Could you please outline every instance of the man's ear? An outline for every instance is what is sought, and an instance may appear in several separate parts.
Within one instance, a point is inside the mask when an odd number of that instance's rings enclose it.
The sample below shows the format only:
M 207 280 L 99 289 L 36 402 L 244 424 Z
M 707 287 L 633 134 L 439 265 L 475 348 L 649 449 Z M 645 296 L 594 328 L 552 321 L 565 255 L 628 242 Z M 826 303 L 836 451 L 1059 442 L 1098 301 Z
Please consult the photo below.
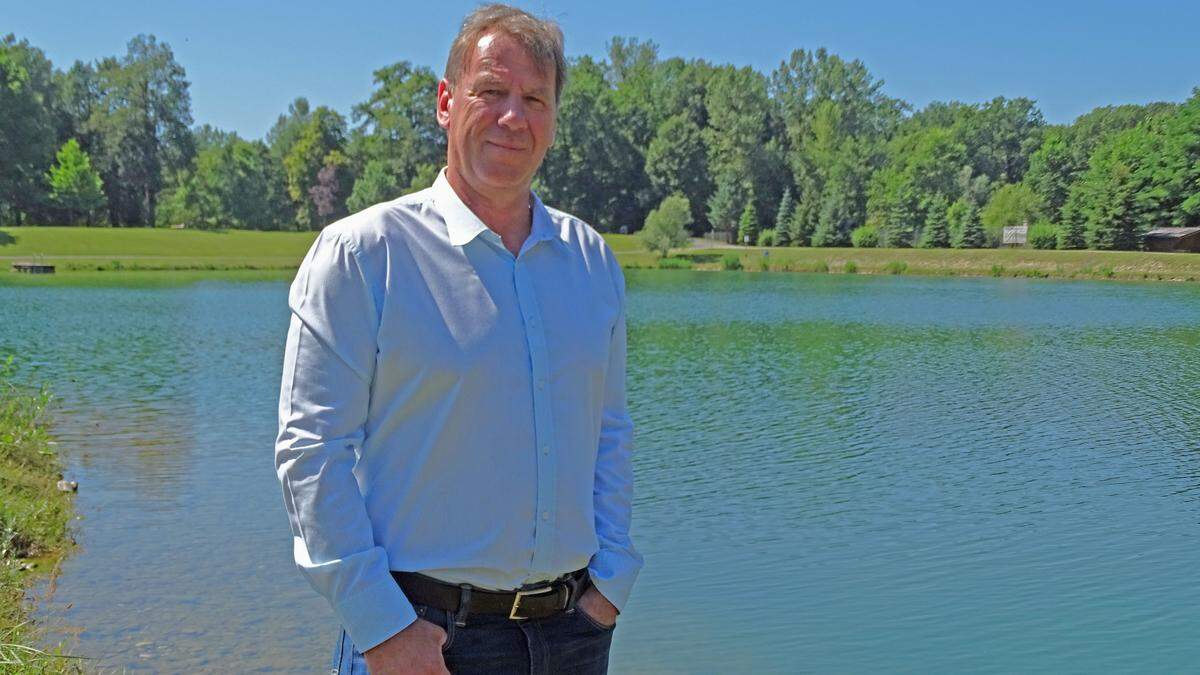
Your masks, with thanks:
M 438 123 L 443 129 L 449 129 L 450 117 L 450 109 L 453 104 L 450 83 L 444 78 L 439 81 L 437 95 L 436 115 Z

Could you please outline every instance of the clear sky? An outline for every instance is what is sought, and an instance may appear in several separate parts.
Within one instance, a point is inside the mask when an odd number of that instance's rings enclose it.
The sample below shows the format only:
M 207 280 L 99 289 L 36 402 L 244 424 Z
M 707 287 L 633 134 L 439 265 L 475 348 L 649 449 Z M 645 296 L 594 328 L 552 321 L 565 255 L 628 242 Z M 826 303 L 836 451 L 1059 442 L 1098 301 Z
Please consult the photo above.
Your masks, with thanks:
M 1041 0 L 889 2 L 781 2 L 773 0 L 704 0 L 679 4 L 629 0 L 541 0 L 517 3 L 528 10 L 555 18 L 565 31 L 568 55 L 604 55 L 606 41 L 617 35 L 653 40 L 664 57 L 703 58 L 713 62 L 749 65 L 768 73 L 794 49 L 824 47 L 846 59 L 862 59 L 875 76 L 885 80 L 885 92 L 920 107 L 933 100 L 982 101 L 998 95 L 1034 98 L 1050 123 L 1066 122 L 1099 105 L 1185 99 L 1200 80 L 1200 1 Z M 204 2 L 109 0 L 0 0 L 0 33 L 12 32 L 44 50 L 57 67 L 124 53 L 127 40 L 138 33 L 151 33 L 171 46 L 190 79 L 194 119 L 259 139 L 297 95 L 348 114 L 351 106 L 369 97 L 372 70 L 401 59 L 432 67 L 439 74 L 460 19 L 478 3 L 455 0 L 417 2 L 208 0 Z

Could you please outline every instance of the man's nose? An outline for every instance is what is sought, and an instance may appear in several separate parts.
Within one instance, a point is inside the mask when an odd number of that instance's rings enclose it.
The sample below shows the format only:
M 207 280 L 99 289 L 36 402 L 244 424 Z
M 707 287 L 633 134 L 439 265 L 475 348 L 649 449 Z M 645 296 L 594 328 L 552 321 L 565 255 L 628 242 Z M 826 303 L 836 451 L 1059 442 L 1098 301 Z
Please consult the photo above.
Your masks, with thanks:
M 511 95 L 505 99 L 504 108 L 498 122 L 501 126 L 512 129 L 522 129 L 527 125 L 527 121 L 524 98 L 519 95 Z

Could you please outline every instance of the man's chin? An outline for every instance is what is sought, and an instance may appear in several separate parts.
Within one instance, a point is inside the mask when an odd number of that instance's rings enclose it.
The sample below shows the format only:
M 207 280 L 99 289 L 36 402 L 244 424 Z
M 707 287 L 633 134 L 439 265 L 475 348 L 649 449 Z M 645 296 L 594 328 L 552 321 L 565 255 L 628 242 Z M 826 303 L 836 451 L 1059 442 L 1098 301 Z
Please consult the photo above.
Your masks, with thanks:
M 532 174 L 522 168 L 499 166 L 482 167 L 478 174 L 481 180 L 490 187 L 494 189 L 527 189 L 532 178 Z

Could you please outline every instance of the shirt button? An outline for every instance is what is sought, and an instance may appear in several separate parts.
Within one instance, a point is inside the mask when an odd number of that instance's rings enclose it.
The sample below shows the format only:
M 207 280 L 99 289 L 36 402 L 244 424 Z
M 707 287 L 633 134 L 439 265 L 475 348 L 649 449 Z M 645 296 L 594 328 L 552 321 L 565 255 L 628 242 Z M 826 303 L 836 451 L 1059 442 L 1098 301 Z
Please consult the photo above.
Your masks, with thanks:
M 549 519 L 549 515 L 550 515 L 548 511 L 543 511 L 541 515 L 543 521 L 548 521 Z
M 540 389 L 544 389 L 545 385 L 545 380 L 543 379 L 538 379 L 537 382 L 537 388 Z
M 543 446 L 542 449 L 542 453 L 543 455 L 547 455 L 551 452 L 549 446 Z

